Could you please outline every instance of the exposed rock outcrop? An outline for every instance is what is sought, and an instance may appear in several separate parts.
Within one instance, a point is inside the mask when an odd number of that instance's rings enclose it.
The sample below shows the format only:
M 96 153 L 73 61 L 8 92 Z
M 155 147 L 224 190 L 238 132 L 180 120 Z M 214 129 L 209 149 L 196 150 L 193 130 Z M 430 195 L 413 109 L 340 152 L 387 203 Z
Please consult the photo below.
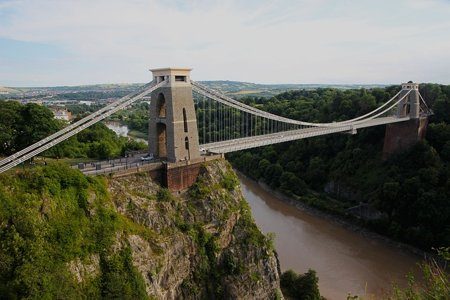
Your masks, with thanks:
M 202 299 L 206 298 L 247 299 L 269 299 L 282 298 L 279 286 L 279 270 L 277 258 L 270 239 L 262 234 L 252 220 L 249 208 L 242 196 L 236 176 L 225 159 L 206 163 L 197 181 L 191 189 L 178 195 L 174 195 L 156 185 L 145 173 L 109 180 L 109 191 L 116 210 L 133 229 L 129 232 L 123 232 L 116 235 L 115 252 L 127 247 L 131 250 L 132 263 L 144 280 L 146 291 L 150 298 L 163 299 Z M 82 266 L 74 262 L 75 270 L 83 270 Z
M 99 254 L 94 254 L 90 256 L 83 263 L 79 258 L 75 260 L 70 262 L 68 266 L 70 272 L 75 275 L 75 277 L 78 283 L 81 283 L 87 279 L 92 278 L 98 276 L 100 268 L 99 265 Z

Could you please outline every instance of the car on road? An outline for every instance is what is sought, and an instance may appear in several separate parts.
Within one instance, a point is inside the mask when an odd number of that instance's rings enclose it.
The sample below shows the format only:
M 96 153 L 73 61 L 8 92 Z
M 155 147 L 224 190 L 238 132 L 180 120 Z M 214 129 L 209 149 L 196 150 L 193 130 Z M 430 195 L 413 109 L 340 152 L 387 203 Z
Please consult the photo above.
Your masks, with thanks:
M 148 155 L 141 157 L 141 161 L 150 161 L 154 159 L 154 157 L 153 153 L 149 153 Z

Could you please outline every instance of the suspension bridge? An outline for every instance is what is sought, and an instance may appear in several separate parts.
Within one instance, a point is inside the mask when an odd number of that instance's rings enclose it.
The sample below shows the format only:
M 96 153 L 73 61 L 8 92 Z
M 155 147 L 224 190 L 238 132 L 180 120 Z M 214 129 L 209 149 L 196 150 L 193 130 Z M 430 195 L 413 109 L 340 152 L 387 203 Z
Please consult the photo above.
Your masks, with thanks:
M 324 123 L 317 123 L 291 119 L 270 113 L 245 104 L 222 93 L 208 88 L 190 78 L 190 69 L 173 68 L 153 69 L 153 80 L 136 91 L 116 101 L 51 135 L 0 161 L 0 174 L 38 155 L 52 147 L 68 139 L 83 130 L 107 118 L 118 111 L 124 109 L 145 97 L 151 96 L 149 119 L 149 153 L 169 163 L 194 162 L 206 155 L 221 154 L 273 144 L 335 133 L 348 133 L 355 134 L 359 129 L 382 125 L 400 123 L 425 118 L 432 113 L 420 93 L 418 83 L 409 82 L 401 85 L 401 90 L 379 107 L 354 119 Z

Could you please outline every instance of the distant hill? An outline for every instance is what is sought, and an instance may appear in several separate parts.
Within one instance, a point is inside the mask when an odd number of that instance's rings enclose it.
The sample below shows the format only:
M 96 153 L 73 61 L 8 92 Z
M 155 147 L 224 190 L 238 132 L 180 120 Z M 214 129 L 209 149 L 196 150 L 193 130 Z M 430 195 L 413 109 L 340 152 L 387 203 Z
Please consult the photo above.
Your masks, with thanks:
M 93 91 L 101 92 L 104 91 L 120 90 L 135 89 L 144 83 L 125 83 L 123 84 L 96 84 L 90 85 L 68 86 L 59 86 L 37 87 L 31 87 L 11 88 L 18 90 L 26 92 L 40 92 L 47 91 L 64 93 L 65 92 Z
M 325 88 L 350 89 L 385 87 L 386 85 L 373 84 L 369 85 L 353 84 L 282 84 L 258 84 L 245 82 L 231 81 L 201 81 L 201 83 L 213 89 L 215 89 L 236 97 L 253 96 L 266 97 L 270 97 L 289 90 L 297 90 L 302 89 L 311 90 L 319 88 Z
M 15 94 L 20 93 L 22 92 L 18 89 L 13 88 L 5 87 L 0 86 L 0 94 Z
M 203 84 L 209 87 L 220 91 L 236 98 L 247 96 L 270 97 L 283 92 L 290 90 L 306 89 L 307 90 L 330 87 L 340 89 L 351 89 L 366 88 L 383 87 L 386 85 L 362 85 L 354 84 L 350 85 L 334 84 L 260 84 L 235 81 L 199 81 Z M 99 84 L 91 85 L 69 86 L 41 87 L 23 87 L 17 88 L 11 87 L 0 87 L 0 94 L 8 94 L 12 95 L 22 93 L 32 95 L 63 94 L 85 92 L 126 92 L 135 90 L 145 83 L 124 83 L 122 84 Z
M 142 83 L 122 83 L 120 84 L 97 84 L 91 85 L 69 86 L 65 86 L 47 87 L 42 89 L 45 89 L 55 91 L 63 92 L 67 92 L 90 91 L 96 91 L 98 92 L 107 91 L 135 89 L 144 84 Z

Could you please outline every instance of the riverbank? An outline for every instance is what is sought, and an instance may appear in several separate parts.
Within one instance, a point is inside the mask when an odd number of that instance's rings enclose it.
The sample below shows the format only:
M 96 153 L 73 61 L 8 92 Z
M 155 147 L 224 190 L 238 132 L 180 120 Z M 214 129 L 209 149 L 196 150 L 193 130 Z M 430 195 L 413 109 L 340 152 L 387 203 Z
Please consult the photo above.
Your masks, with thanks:
M 402 251 L 416 256 L 421 259 L 433 258 L 440 259 L 433 254 L 415 247 L 392 239 L 386 236 L 373 231 L 366 227 L 362 226 L 354 221 L 341 215 L 333 214 L 328 211 L 326 212 L 315 207 L 313 207 L 301 201 L 301 196 L 298 200 L 290 197 L 277 190 L 271 189 L 267 184 L 262 181 L 256 181 L 237 170 L 235 170 L 239 177 L 243 177 L 258 184 L 262 189 L 271 194 L 276 198 L 304 212 L 330 221 L 346 229 L 362 235 L 367 238 L 383 242 L 397 248 Z

